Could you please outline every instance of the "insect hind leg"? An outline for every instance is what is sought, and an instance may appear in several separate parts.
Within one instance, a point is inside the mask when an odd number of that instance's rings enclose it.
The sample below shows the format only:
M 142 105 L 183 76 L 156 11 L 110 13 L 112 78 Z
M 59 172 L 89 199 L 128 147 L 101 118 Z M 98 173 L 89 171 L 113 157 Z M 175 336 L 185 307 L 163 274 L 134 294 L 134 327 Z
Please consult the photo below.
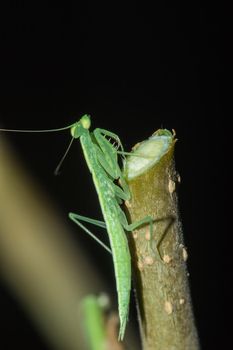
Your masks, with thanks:
M 128 224 L 124 223 L 124 225 L 123 225 L 126 231 L 130 231 L 130 232 L 144 225 L 149 224 L 149 239 L 148 239 L 150 247 L 151 250 L 154 251 L 155 255 L 162 261 L 162 258 L 160 253 L 159 248 L 161 241 L 157 242 L 156 246 L 156 250 L 152 247 L 153 239 L 152 241 L 153 235 L 153 225 L 155 220 L 150 216 L 147 216 L 142 219 L 138 221 Z
M 83 225 L 80 221 L 89 222 L 87 223 L 93 224 L 99 227 L 104 228 L 106 229 L 106 225 L 105 222 L 100 221 L 76 214 L 77 213 L 69 213 L 69 218 L 74 222 L 96 241 L 106 250 L 111 254 L 112 254 L 111 249 L 91 232 L 87 227 Z

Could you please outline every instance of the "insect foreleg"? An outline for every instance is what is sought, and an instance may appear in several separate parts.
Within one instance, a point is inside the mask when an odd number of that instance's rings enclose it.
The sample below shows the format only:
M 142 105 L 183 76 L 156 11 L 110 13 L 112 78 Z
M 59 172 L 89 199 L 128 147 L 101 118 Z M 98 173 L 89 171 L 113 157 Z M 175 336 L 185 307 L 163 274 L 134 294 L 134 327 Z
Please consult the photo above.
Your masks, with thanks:
M 123 190 L 123 192 L 119 187 L 119 191 L 114 186 L 114 191 L 116 192 L 117 196 L 124 200 L 129 199 L 130 197 L 130 193 L 127 185 L 120 168 L 117 161 L 116 152 L 111 150 L 112 146 L 113 145 L 106 143 L 105 145 L 103 142 L 101 150 L 96 144 L 95 146 L 97 157 L 100 164 L 107 174 L 111 176 L 114 180 L 119 179 L 119 182 Z M 111 147 L 109 150 L 109 146 Z
M 98 128 L 94 130 L 94 134 L 96 138 L 100 140 L 102 136 L 103 137 L 108 136 L 112 139 L 115 140 L 118 145 L 118 149 L 119 147 L 123 153 L 124 151 L 124 149 L 120 139 L 118 135 L 116 135 L 116 134 L 104 129 L 103 129 Z M 108 140 L 107 142 L 112 146 L 112 145 Z M 116 152 L 115 146 L 112 147 L 115 149 Z
M 126 192 L 121 182 L 121 184 L 122 188 L 113 183 L 112 185 L 115 193 L 115 196 L 125 201 L 125 200 L 129 200 L 130 197 L 128 191 L 129 193 L 128 189 Z
M 112 253 L 109 247 L 107 246 L 99 239 L 88 229 L 79 221 L 84 221 L 95 225 L 99 227 L 104 228 L 106 229 L 106 225 L 105 222 L 93 219 L 83 216 L 73 213 L 69 213 L 69 218 L 73 221 L 78 225 L 95 240 L 104 248 L 111 254 L 113 254 Z
M 106 134 L 116 139 L 119 143 L 123 154 L 123 147 L 120 140 L 118 136 L 112 133 L 102 129 L 94 129 L 94 135 L 97 142 L 98 146 L 96 146 L 96 151 L 99 162 L 105 171 L 114 179 L 119 179 L 119 182 L 125 194 L 121 199 L 125 200 L 130 198 L 130 193 L 128 187 L 124 178 L 122 172 L 118 163 L 117 154 L 118 152 L 112 144 L 105 139 L 104 135 Z
M 103 169 L 105 170 L 107 174 L 111 176 L 115 180 L 119 178 L 119 173 L 120 169 L 116 168 L 113 164 L 117 164 L 117 157 L 115 161 L 114 156 L 116 155 L 113 155 L 112 158 L 107 149 L 105 153 L 96 145 L 95 146 L 96 152 L 98 160 Z M 110 156 L 111 157 L 111 161 L 110 158 Z

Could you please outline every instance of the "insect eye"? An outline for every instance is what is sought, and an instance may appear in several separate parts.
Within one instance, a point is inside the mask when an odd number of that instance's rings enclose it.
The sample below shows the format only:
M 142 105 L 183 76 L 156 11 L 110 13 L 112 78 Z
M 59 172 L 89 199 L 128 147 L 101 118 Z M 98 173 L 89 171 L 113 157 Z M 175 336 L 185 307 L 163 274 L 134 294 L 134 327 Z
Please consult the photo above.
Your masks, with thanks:
M 82 126 L 86 129 L 89 129 L 91 124 L 90 116 L 86 114 L 81 118 L 81 119 L 80 121 Z
M 79 138 L 80 134 L 81 134 L 80 131 L 80 126 L 82 126 L 78 123 L 75 123 L 71 128 L 70 133 L 71 131 L 71 136 L 74 138 Z

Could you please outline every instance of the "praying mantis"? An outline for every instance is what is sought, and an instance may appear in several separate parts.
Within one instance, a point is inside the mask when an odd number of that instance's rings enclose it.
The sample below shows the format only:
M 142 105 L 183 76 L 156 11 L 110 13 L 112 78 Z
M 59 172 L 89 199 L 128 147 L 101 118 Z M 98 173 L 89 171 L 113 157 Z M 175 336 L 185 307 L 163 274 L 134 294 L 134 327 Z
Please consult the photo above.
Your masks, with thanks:
M 82 216 L 75 213 L 69 213 L 69 218 L 79 226 L 105 248 L 108 252 L 112 254 L 114 267 L 118 299 L 118 309 L 120 322 L 120 326 L 118 339 L 122 341 L 124 337 L 128 316 L 131 286 L 131 258 L 125 231 L 131 231 L 145 224 L 150 224 L 150 233 L 152 236 L 153 224 L 153 220 L 151 216 L 147 216 L 139 221 L 129 224 L 125 214 L 121 207 L 122 202 L 130 199 L 130 191 L 118 163 L 118 154 L 125 155 L 121 141 L 117 135 L 107 130 L 98 128 L 91 132 L 90 130 L 91 122 L 90 116 L 85 113 L 78 122 L 63 128 L 47 130 L 18 130 L 0 129 L 0 131 L 29 132 L 50 132 L 70 129 L 72 139 L 79 139 L 80 141 L 84 156 L 95 186 L 104 220 L 105 221 L 101 221 Z M 111 249 L 108 247 L 81 223 L 80 221 L 89 223 L 106 229 L 109 237 L 110 245 Z M 111 140 L 115 141 L 112 144 Z

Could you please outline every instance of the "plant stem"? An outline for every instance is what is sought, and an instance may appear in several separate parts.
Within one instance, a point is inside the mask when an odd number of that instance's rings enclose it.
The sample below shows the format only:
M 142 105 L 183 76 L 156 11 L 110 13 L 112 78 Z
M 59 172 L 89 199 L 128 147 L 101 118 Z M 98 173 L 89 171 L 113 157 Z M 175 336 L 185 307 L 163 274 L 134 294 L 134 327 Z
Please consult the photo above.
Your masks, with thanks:
M 125 165 L 125 174 L 132 196 L 130 201 L 126 203 L 131 222 L 135 222 L 149 215 L 153 218 L 153 233 L 151 238 L 149 225 L 134 231 L 129 238 L 132 258 L 141 336 L 144 350 L 199 350 L 199 344 L 192 309 L 186 264 L 187 256 L 187 251 L 183 243 L 182 227 L 179 218 L 177 202 L 176 188 L 180 178 L 175 169 L 173 157 L 174 152 L 175 138 L 168 130 L 158 130 L 153 137 L 137 145 L 133 150 L 132 155 L 127 158 Z M 142 155 L 142 158 L 133 156 L 134 152 Z

